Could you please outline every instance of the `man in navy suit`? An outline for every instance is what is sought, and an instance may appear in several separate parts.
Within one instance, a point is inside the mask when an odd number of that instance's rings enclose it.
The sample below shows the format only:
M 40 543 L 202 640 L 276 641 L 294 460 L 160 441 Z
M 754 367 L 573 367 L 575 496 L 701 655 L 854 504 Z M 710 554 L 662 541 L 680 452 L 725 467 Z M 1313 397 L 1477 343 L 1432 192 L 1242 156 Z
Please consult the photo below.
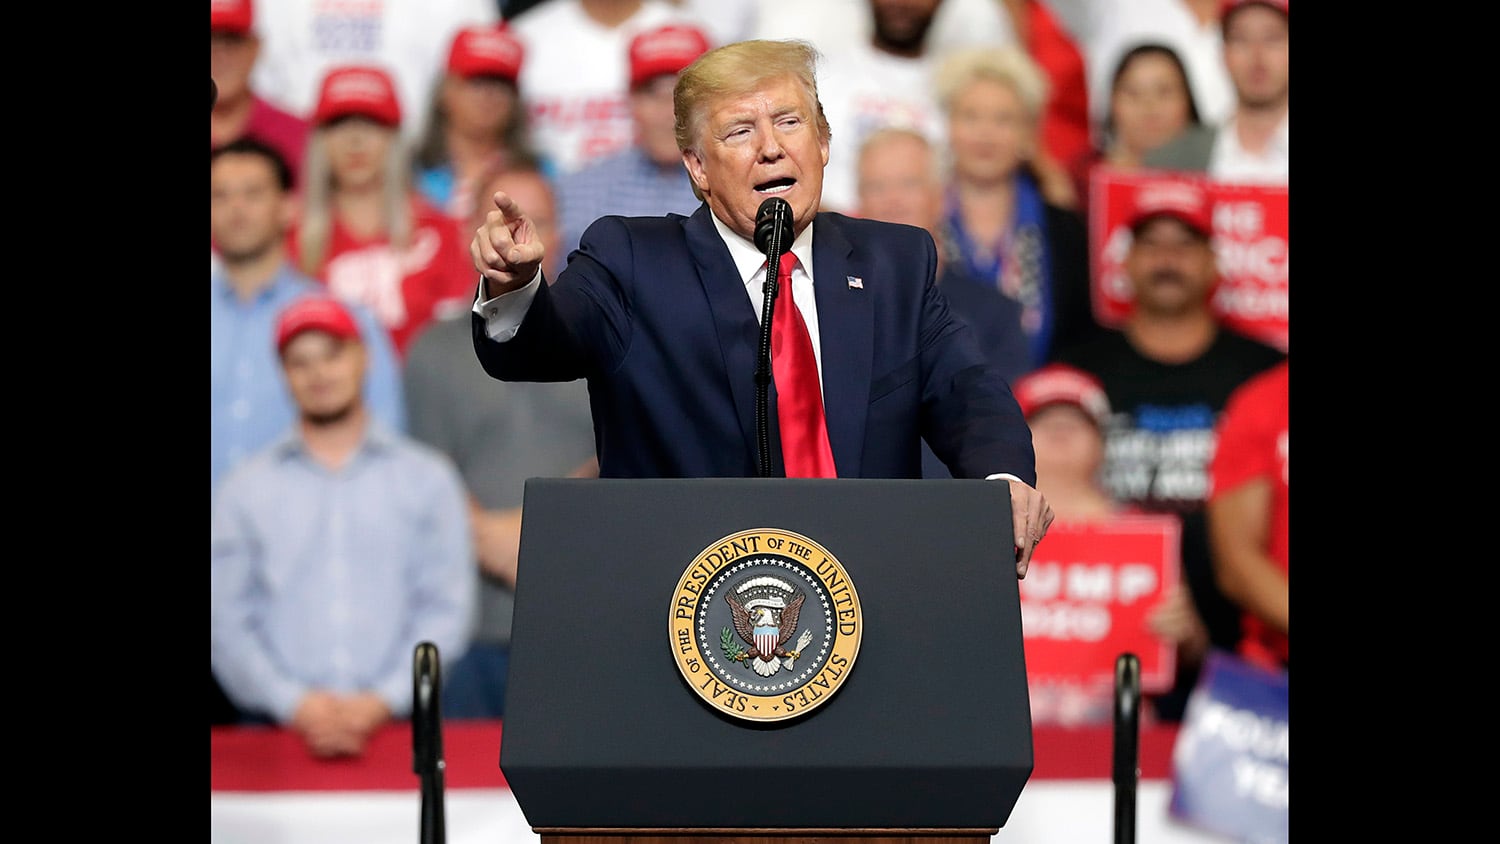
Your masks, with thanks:
M 766 260 L 754 239 L 758 210 L 772 196 L 790 204 L 795 268 L 775 307 L 796 306 L 808 327 L 817 358 L 829 442 L 838 477 L 920 478 L 922 439 L 958 478 L 1004 479 L 1010 483 L 1018 578 L 1024 577 L 1034 547 L 1054 518 L 1051 508 L 1037 490 L 1030 431 L 1006 381 L 987 364 L 970 328 L 952 315 L 934 283 L 937 260 L 933 238 L 921 228 L 818 212 L 831 132 L 817 98 L 814 48 L 799 41 L 742 41 L 711 50 L 682 73 L 674 93 L 678 144 L 701 206 L 691 216 L 601 217 L 588 228 L 559 278 L 542 283 L 543 248 L 528 216 L 502 192 L 470 245 L 475 267 L 482 275 L 472 317 L 475 351 L 488 374 L 502 380 L 556 381 L 588 378 L 601 477 L 746 477 L 758 474 L 756 373 Z M 772 411 L 772 475 L 784 473 Z

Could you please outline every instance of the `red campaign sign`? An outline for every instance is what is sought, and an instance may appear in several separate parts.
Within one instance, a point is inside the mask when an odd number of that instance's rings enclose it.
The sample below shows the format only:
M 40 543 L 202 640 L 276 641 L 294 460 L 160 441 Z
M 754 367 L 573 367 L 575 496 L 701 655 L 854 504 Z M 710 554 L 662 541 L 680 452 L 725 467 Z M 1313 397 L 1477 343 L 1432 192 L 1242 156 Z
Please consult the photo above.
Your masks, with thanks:
M 1116 659 L 1124 652 L 1134 653 L 1140 661 L 1142 693 L 1161 693 L 1173 687 L 1175 667 L 1175 646 L 1151 633 L 1146 619 L 1178 583 L 1180 562 L 1180 523 L 1175 516 L 1143 514 L 1091 522 L 1054 522 L 1034 556 L 1019 591 L 1028 682 L 1113 686 Z
M 1134 298 L 1122 266 L 1132 236 L 1125 223 L 1141 185 L 1164 180 L 1193 182 L 1204 187 L 1213 202 L 1214 247 L 1218 258 L 1221 279 L 1213 297 L 1213 305 L 1225 324 L 1288 352 L 1289 343 L 1288 246 L 1289 228 L 1288 186 L 1218 182 L 1197 173 L 1125 172 L 1099 166 L 1090 177 L 1089 251 L 1093 269 L 1092 300 L 1095 318 L 1108 328 L 1120 326 L 1131 307 Z

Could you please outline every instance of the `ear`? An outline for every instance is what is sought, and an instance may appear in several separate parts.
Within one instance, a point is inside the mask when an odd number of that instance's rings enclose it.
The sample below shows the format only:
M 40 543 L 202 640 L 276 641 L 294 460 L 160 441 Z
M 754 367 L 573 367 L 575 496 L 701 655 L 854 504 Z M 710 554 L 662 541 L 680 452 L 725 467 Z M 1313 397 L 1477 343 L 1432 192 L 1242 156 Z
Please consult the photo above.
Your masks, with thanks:
M 695 150 L 690 149 L 682 152 L 683 162 L 693 183 L 700 192 L 707 193 L 707 179 L 702 160 Z

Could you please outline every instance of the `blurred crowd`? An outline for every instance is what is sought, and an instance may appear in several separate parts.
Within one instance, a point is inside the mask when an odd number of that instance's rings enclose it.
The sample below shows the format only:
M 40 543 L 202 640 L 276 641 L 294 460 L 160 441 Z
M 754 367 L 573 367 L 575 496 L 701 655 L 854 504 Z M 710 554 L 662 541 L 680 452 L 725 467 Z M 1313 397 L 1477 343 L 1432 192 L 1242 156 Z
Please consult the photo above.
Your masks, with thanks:
M 357 755 L 375 727 L 410 714 L 412 650 L 420 640 L 437 643 L 443 660 L 445 717 L 501 718 L 525 478 L 598 475 L 585 384 L 497 382 L 480 369 L 469 332 L 477 281 L 468 242 L 502 190 L 533 216 L 554 278 L 589 224 L 602 215 L 688 215 L 698 206 L 676 143 L 672 96 L 677 73 L 714 46 L 750 38 L 806 39 L 820 51 L 819 96 L 833 134 L 821 209 L 923 227 L 939 246 L 939 286 L 1009 380 L 1033 429 L 1039 484 L 1062 522 L 1102 520 L 1124 513 L 1167 513 L 1181 519 L 1180 586 L 1152 615 L 1152 631 L 1178 649 L 1176 686 L 1152 699 L 1150 717 L 1178 721 L 1205 654 L 1218 648 L 1284 671 L 1287 655 L 1287 342 L 1227 321 L 1215 298 L 1225 272 L 1223 190 L 1288 184 L 1288 0 L 828 0 L 791 6 L 766 0 L 211 0 L 212 630 L 214 724 L 273 723 L 297 729 L 317 756 Z M 1032 691 L 1036 722 L 1108 721 L 1108 705 Z M 1118 318 L 1100 308 L 1104 254 L 1119 264 L 1113 292 L 1131 304 Z M 1102 187 L 1125 174 L 1138 186 L 1122 200 Z M 1128 237 L 1106 246 L 1104 220 L 1115 220 Z M 929 452 L 923 474 L 949 477 Z

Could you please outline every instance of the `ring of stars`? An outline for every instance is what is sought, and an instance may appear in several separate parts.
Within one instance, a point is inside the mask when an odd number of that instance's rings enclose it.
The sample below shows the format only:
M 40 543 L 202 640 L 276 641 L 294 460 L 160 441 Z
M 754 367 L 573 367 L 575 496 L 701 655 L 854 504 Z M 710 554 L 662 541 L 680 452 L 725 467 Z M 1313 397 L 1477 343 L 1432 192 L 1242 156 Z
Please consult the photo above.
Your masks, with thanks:
M 698 612 L 698 631 L 699 647 L 715 674 L 728 683 L 747 692 L 763 695 L 780 693 L 797 688 L 815 675 L 827 656 L 834 637 L 833 617 L 827 592 L 822 582 L 804 567 L 792 561 L 777 557 L 759 557 L 737 563 L 721 573 L 708 587 L 700 605 L 705 610 Z M 722 664 L 716 655 L 719 645 L 717 634 L 710 635 L 707 624 L 709 607 L 715 593 L 727 580 L 748 567 L 772 565 L 785 569 L 809 586 L 821 605 L 823 617 L 823 633 L 815 655 L 805 652 L 798 660 L 802 668 L 790 679 L 778 682 L 755 682 L 729 670 L 739 664 L 731 661 Z M 801 621 L 806 621 L 806 604 Z M 807 662 L 801 661 L 811 656 Z M 758 680 L 760 675 L 752 675 Z

